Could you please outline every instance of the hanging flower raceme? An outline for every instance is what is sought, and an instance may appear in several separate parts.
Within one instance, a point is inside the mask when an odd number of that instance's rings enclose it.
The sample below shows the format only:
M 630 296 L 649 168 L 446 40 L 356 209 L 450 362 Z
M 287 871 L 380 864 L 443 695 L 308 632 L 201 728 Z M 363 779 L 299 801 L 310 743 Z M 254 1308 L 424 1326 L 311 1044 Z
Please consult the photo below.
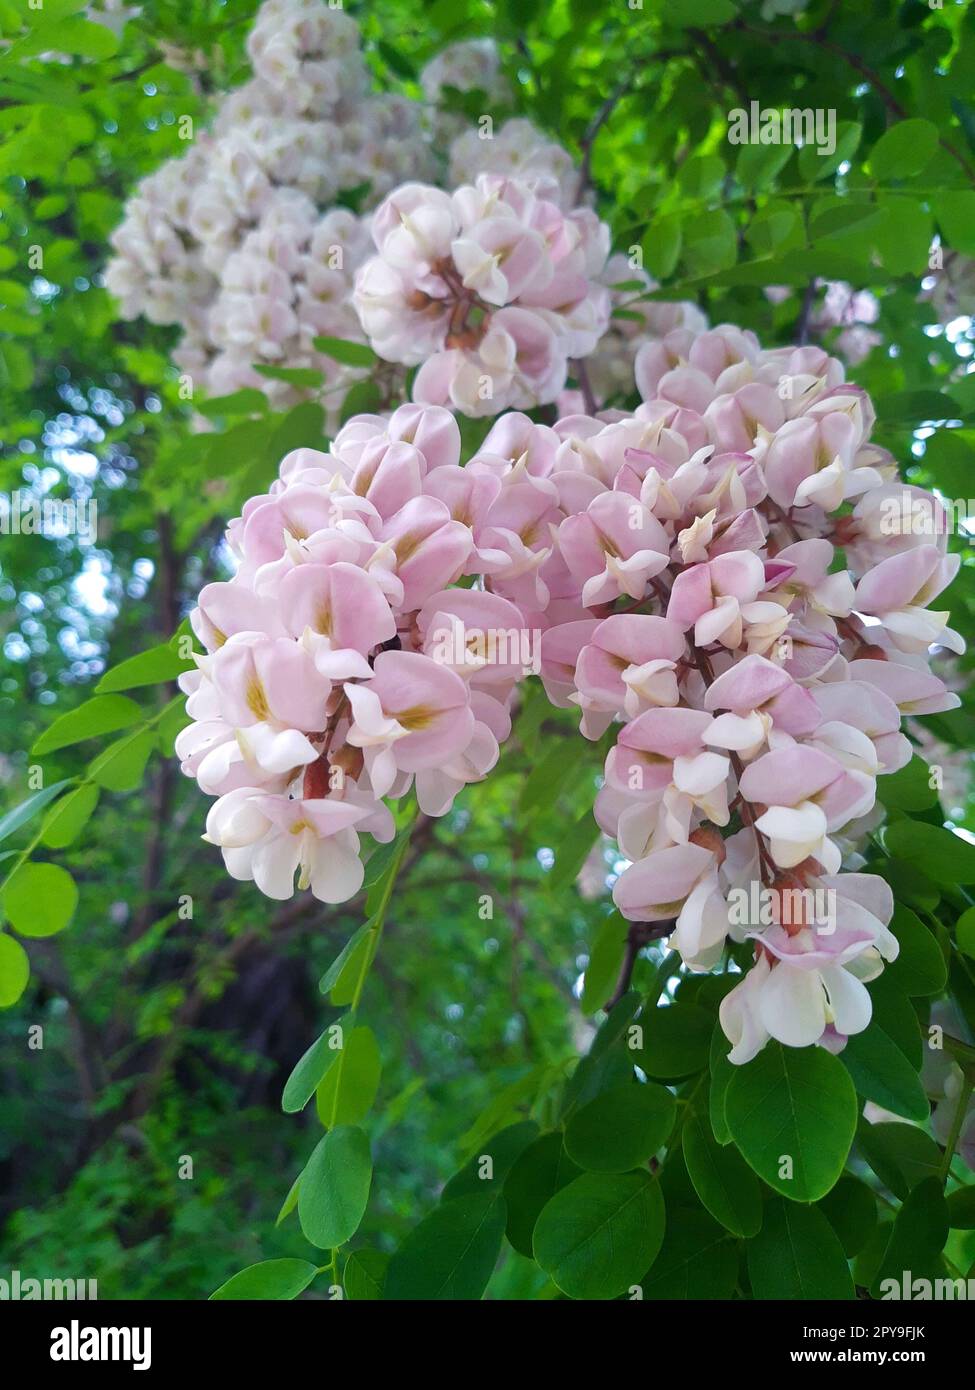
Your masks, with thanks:
M 205 587 L 192 621 L 205 650 L 185 684 L 194 721 L 178 739 L 184 767 L 216 801 L 206 827 L 232 873 L 279 897 L 304 884 L 326 902 L 347 899 L 362 882 L 359 835 L 388 840 L 394 829 L 384 801 L 414 789 L 426 814 L 444 815 L 463 785 L 488 776 L 509 729 L 514 687 L 536 668 L 554 705 L 579 711 L 585 738 L 618 728 L 594 814 L 629 862 L 615 882 L 614 899 L 625 918 L 663 928 L 691 971 L 709 971 L 727 954 L 754 962 L 720 1007 L 733 1063 L 745 1063 L 769 1040 L 839 1049 L 870 1020 L 869 983 L 897 953 L 888 885 L 863 869 L 859 845 L 878 822 L 877 779 L 906 765 L 912 749 L 901 719 L 958 704 L 929 664 L 938 647 L 959 650 L 945 611 L 929 611 L 955 573 L 934 499 L 897 481 L 894 461 L 869 440 L 873 409 L 835 360 L 815 348 L 762 350 L 752 334 L 727 326 L 695 334 L 680 328 L 637 352 L 636 377 L 647 399 L 635 412 L 566 416 L 550 427 L 513 411 L 498 419 L 463 467 L 456 419 L 442 406 L 417 404 L 347 422 L 327 454 L 299 449 L 287 457 L 269 494 L 249 500 L 227 535 L 239 562 L 234 580 Z M 445 346 L 476 299 L 488 322 L 562 272 L 554 246 L 574 255 L 572 221 L 512 181 L 486 179 L 452 197 L 416 185 L 400 191 L 377 215 L 375 238 L 383 254 L 362 272 L 359 295 L 390 285 L 389 303 L 369 302 L 375 333 L 424 362 L 417 383 L 470 367 L 481 345 Z M 933 535 L 917 535 L 917 502 L 927 502 Z
M 406 184 L 389 196 L 373 216 L 372 233 L 378 254 L 363 265 L 356 276 L 355 304 L 368 339 L 379 355 L 391 361 L 420 366 L 413 389 L 416 400 L 453 406 L 474 417 L 554 401 L 566 383 L 570 359 L 588 357 L 609 324 L 610 291 L 598 281 L 609 252 L 609 230 L 588 208 L 562 213 L 557 186 L 544 177 L 528 180 L 485 174 L 450 195 L 427 184 Z
M 448 588 L 471 567 L 478 529 L 468 516 L 457 421 L 442 408 L 406 405 L 386 420 L 358 416 L 339 433 L 329 454 L 301 448 L 286 457 L 270 493 L 251 499 L 227 533 L 239 564 L 234 579 L 205 586 L 191 621 L 205 651 L 182 681 L 194 722 L 180 734 L 176 751 L 204 791 L 218 797 L 207 820 L 207 838 L 222 848 L 228 871 L 275 898 L 289 898 L 297 883 L 328 903 L 347 900 L 361 887 L 360 833 L 388 842 L 394 821 L 382 798 L 402 796 L 413 784 L 422 811 L 442 816 L 463 786 L 488 774 L 510 729 L 510 692 L 523 673 L 524 617 L 516 604 L 494 594 Z M 497 632 L 510 636 L 498 661 L 487 637 Z
M 565 356 L 589 352 L 608 321 L 608 289 L 585 290 L 605 264 L 609 240 L 590 210 L 573 211 L 580 177 L 571 155 L 525 119 L 513 119 L 487 133 L 451 107 L 448 91 L 479 89 L 503 106 L 512 96 L 493 40 L 450 45 L 432 58 L 420 74 L 424 102 L 391 91 L 373 92 L 357 22 L 340 7 L 313 0 L 262 0 L 246 42 L 252 78 L 215 100 L 210 128 L 195 132 L 187 154 L 168 160 L 138 184 L 113 235 L 105 279 L 123 317 L 181 326 L 182 337 L 172 359 L 211 398 L 246 389 L 262 391 L 277 409 L 317 395 L 336 426 L 343 394 L 362 378 L 362 369 L 331 356 L 320 339 L 366 341 L 352 299 L 353 277 L 373 250 L 368 213 L 407 180 L 436 180 L 452 188 L 483 173 L 526 180 L 563 209 L 568 230 L 556 238 L 547 224 L 537 229 L 559 274 L 533 276 L 534 299 L 525 283 L 519 304 L 501 304 L 481 282 L 462 291 L 470 306 L 452 337 L 482 344 L 471 359 L 477 370 L 443 372 L 425 399 L 434 402 L 487 400 L 484 376 L 497 382 L 497 404 L 481 411 L 537 404 L 536 387 L 549 401 L 565 377 Z M 681 306 L 648 307 L 647 332 L 670 327 Z M 401 393 L 406 372 L 391 368 L 382 374 L 387 398 Z M 402 341 L 390 360 L 416 362 L 430 356 L 422 339 L 417 356 L 402 357 Z M 487 311 L 495 315 L 494 332 L 478 329 Z M 466 252 L 479 257 L 505 251 L 494 245 Z M 472 211 L 469 217 L 483 233 L 484 214 Z M 373 293 L 385 298 L 391 286 L 373 284 Z

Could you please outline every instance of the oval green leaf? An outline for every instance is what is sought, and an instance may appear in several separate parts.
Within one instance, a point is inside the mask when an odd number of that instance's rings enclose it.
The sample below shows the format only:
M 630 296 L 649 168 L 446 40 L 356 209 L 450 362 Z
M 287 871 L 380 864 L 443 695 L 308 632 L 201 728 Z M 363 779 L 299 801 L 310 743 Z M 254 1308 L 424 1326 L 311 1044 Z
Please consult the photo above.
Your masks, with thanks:
M 318 1273 L 317 1266 L 299 1259 L 283 1258 L 264 1261 L 250 1266 L 234 1275 L 210 1295 L 210 1301 L 237 1300 L 293 1300 L 311 1283 Z
M 355 1234 L 366 1208 L 372 1179 L 372 1166 L 368 1139 L 361 1129 L 345 1125 L 330 1131 L 317 1145 L 303 1173 L 298 1194 L 298 1214 L 302 1232 L 312 1245 L 325 1249 L 332 1249 L 345 1243 Z
M 4 932 L 0 937 L 0 1008 L 11 1007 L 21 997 L 28 982 L 30 973 L 28 957 L 21 944 Z
M 480 1300 L 487 1286 L 497 1260 L 505 1227 L 506 1213 L 503 1199 L 492 1193 L 474 1193 L 453 1199 L 439 1206 L 410 1233 L 390 1261 L 383 1294 L 384 1301 L 409 1300 L 437 1301 Z
M 739 1068 L 729 1084 L 726 1100 L 726 1116 L 732 1136 L 750 1166 L 771 1186 L 793 1201 L 812 1202 L 825 1195 L 838 1179 L 846 1161 L 857 1125 L 858 1107 L 854 1083 L 838 1058 L 820 1048 L 787 1048 L 773 1041 L 754 1060 Z
M 31 938 L 39 938 L 51 936 L 63 930 L 69 923 L 77 905 L 78 890 L 70 874 L 61 866 L 52 864 L 28 862 L 15 871 L 4 890 L 4 909 L 13 927 L 20 935 Z
M 662 1244 L 665 1226 L 664 1204 L 658 1183 L 644 1171 L 609 1175 L 585 1173 L 560 1191 L 546 1204 L 535 1225 L 533 1248 L 536 1261 L 566 1295 L 574 1299 L 613 1299 L 640 1281 L 650 1267 Z
M 644 1163 L 664 1144 L 672 1129 L 676 1113 L 676 1102 L 672 1094 L 662 1086 L 634 1083 L 614 1087 L 602 1093 L 575 1113 L 567 1123 L 564 1142 L 567 1154 L 581 1169 L 598 1172 L 626 1173 Z
M 801 1205 L 776 1198 L 767 1202 L 762 1230 L 747 1243 L 747 1265 L 754 1298 L 764 1300 L 846 1300 L 855 1298 L 855 1289 L 842 1245 L 826 1217 L 815 1207 Z
M 684 1121 L 682 1133 L 683 1152 L 688 1174 L 698 1196 L 705 1207 L 719 1224 L 739 1237 L 751 1237 L 758 1233 L 762 1223 L 762 1198 L 758 1180 L 734 1146 L 723 1147 L 716 1142 L 707 1117 L 694 1110 Z

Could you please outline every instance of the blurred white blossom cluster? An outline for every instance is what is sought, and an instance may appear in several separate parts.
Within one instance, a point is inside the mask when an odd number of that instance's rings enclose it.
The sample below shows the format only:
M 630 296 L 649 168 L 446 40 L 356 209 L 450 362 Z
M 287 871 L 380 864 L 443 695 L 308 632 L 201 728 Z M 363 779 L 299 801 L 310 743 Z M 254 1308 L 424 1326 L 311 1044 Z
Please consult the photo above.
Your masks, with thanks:
M 123 315 L 184 328 L 176 363 L 199 378 L 209 394 L 223 394 L 246 385 L 258 385 L 275 399 L 293 394 L 291 387 L 256 374 L 253 363 L 323 369 L 330 387 L 349 372 L 313 350 L 315 335 L 362 338 L 349 306 L 352 277 L 368 241 L 358 216 L 335 205 L 341 195 L 358 190 L 361 206 L 370 207 L 404 179 L 433 172 L 436 162 L 422 129 L 422 108 L 399 95 L 372 93 L 355 20 L 318 0 L 265 0 L 246 43 L 254 77 L 221 100 L 211 130 L 197 135 L 187 155 L 168 162 L 140 183 L 111 242 L 115 254 L 107 269 L 106 284 L 120 301 Z
M 483 38 L 462 41 L 449 45 L 427 63 L 421 74 L 421 84 L 430 109 L 429 124 L 435 142 L 441 147 L 467 131 L 469 123 L 462 111 L 451 109 L 450 100 L 451 91 L 458 93 L 480 92 L 484 94 L 486 113 L 510 103 L 512 96 L 511 86 L 501 68 L 500 56 L 493 39 Z M 453 181 L 464 182 L 464 176 Z
M 341 364 L 314 346 L 317 337 L 367 341 L 352 301 L 357 271 L 374 252 L 372 210 L 401 186 L 419 181 L 449 189 L 471 185 L 484 173 L 517 180 L 543 193 L 576 226 L 593 219 L 577 165 L 567 151 L 522 117 L 496 123 L 493 114 L 511 103 L 512 93 L 493 40 L 481 39 L 452 44 L 431 59 L 419 76 L 426 103 L 372 90 L 355 20 L 322 0 L 265 0 L 246 41 L 253 76 L 219 101 L 210 129 L 196 133 L 187 154 L 170 160 L 139 184 L 111 241 L 113 252 L 105 277 L 125 316 L 183 328 L 174 361 L 208 397 L 220 397 L 246 387 L 261 389 L 278 408 L 319 393 L 332 416 L 363 369 Z M 594 398 L 602 404 L 632 380 L 634 354 L 641 342 L 679 326 L 699 330 L 706 325 L 696 306 L 640 303 L 623 318 L 602 322 L 598 361 L 591 362 Z M 594 278 L 591 296 L 608 292 L 615 306 L 628 298 L 610 287 L 621 279 L 653 288 L 648 276 L 617 256 Z M 487 111 L 473 122 L 457 110 L 457 93 L 483 93 Z M 278 368 L 317 370 L 325 384 L 314 389 L 272 374 Z M 406 374 L 398 367 L 387 372 L 392 393 L 401 396 Z M 530 389 L 516 397 L 523 408 L 533 403 Z

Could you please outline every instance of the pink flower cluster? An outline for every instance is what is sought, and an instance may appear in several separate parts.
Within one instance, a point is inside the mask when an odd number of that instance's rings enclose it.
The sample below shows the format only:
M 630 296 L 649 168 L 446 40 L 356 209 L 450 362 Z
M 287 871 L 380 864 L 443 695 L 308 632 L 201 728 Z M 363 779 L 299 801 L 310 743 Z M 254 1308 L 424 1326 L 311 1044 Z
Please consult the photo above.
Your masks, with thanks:
M 393 823 L 381 800 L 413 785 L 427 814 L 443 815 L 462 786 L 489 773 L 508 730 L 514 685 L 525 674 L 524 642 L 492 647 L 485 634 L 541 635 L 541 678 L 554 705 L 579 708 L 582 734 L 593 740 L 616 728 L 595 817 L 628 861 L 612 891 L 622 915 L 671 940 L 690 970 L 712 969 L 730 941 L 751 944 L 755 962 L 720 1007 L 733 1063 L 747 1062 L 768 1040 L 838 1049 L 870 1020 L 869 982 L 897 952 L 889 886 L 863 869 L 859 846 L 878 821 L 876 782 L 912 757 L 902 718 L 952 708 L 959 702 L 929 668 L 935 649 L 962 647 L 934 602 L 957 570 L 940 524 L 928 536 L 896 523 L 918 491 L 897 482 L 894 460 L 870 441 L 873 412 L 865 392 L 844 382 L 841 364 L 817 348 L 762 350 L 753 335 L 728 325 L 698 333 L 680 328 L 640 349 L 635 367 L 645 401 L 636 411 L 567 416 L 550 428 L 514 411 L 500 417 L 464 468 L 455 418 L 438 406 L 404 405 L 387 420 L 358 416 L 341 431 L 328 455 L 300 449 L 286 458 L 271 493 L 251 500 L 228 534 L 240 566 L 233 581 L 204 588 L 193 624 L 207 651 L 187 684 L 194 723 L 179 738 L 183 766 L 216 801 L 207 836 L 222 847 L 229 870 L 275 896 L 291 895 L 295 872 L 326 902 L 349 897 L 362 880 L 357 833 L 389 838 Z M 380 221 L 396 255 L 411 263 L 418 235 L 434 238 L 452 215 L 451 202 L 415 197 L 413 215 Z M 461 258 L 491 287 L 493 271 L 465 250 Z M 522 276 L 535 253 L 517 247 L 510 275 Z M 450 588 L 463 575 L 477 587 Z
M 841 365 L 817 348 L 762 351 L 752 334 L 727 326 L 697 334 L 681 328 L 639 349 L 635 368 L 644 403 L 634 414 L 570 418 L 555 425 L 546 480 L 557 486 L 561 518 L 539 577 L 557 598 L 559 622 L 542 637 L 543 679 L 554 703 L 580 707 L 582 732 L 592 739 L 622 720 L 596 804 L 597 821 L 630 862 L 613 887 L 616 905 L 630 921 L 655 924 L 692 970 L 708 970 L 721 958 L 728 940 L 754 940 L 755 965 L 722 1002 L 721 1019 L 735 1064 L 749 1061 L 768 1040 L 840 1048 L 869 1022 L 871 1005 L 866 985 L 897 953 L 891 891 L 881 878 L 861 872 L 857 844 L 876 819 L 876 778 L 901 768 L 912 756 L 901 717 L 953 708 L 958 702 L 929 668 L 932 645 L 961 649 L 944 613 L 928 609 L 958 570 L 941 525 L 922 536 L 896 525 L 902 492 L 892 459 L 869 441 L 874 412 L 864 391 L 844 383 Z
M 598 281 L 609 253 L 609 230 L 590 209 L 560 210 L 557 187 L 545 179 L 524 180 L 484 174 L 451 195 L 426 184 L 406 184 L 388 197 L 373 216 L 372 232 L 378 255 L 366 262 L 357 273 L 354 301 L 364 329 L 376 352 L 387 360 L 420 366 L 414 385 L 414 398 L 432 404 L 447 404 L 472 416 L 495 414 L 507 407 L 523 408 L 554 401 L 566 383 L 570 359 L 589 356 L 609 324 L 610 291 Z
M 207 819 L 207 838 L 221 847 L 229 873 L 280 899 L 292 896 L 295 878 L 324 902 L 346 901 L 362 885 L 359 834 L 389 841 L 394 819 L 381 798 L 402 796 L 412 785 L 426 814 L 443 815 L 462 786 L 487 775 L 509 730 L 511 692 L 524 670 L 516 639 L 499 661 L 488 634 L 520 634 L 524 620 L 518 608 L 498 593 L 448 587 L 465 574 L 518 568 L 523 543 L 505 528 L 502 475 L 510 464 L 488 455 L 479 464 L 460 468 L 460 433 L 454 415 L 442 408 L 405 404 L 386 419 L 358 416 L 341 430 L 328 454 L 302 448 L 286 456 L 270 493 L 250 499 L 227 535 L 239 563 L 234 579 L 205 586 L 191 622 L 207 653 L 182 681 L 192 722 L 176 741 L 183 769 L 217 800 Z M 495 520 L 487 531 L 473 520 L 481 515 Z

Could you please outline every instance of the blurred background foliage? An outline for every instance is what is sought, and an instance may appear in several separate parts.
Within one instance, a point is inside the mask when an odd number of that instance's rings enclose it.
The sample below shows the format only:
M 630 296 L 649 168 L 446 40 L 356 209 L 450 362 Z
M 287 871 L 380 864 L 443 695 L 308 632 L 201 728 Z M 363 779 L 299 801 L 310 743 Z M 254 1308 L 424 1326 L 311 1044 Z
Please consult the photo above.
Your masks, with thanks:
M 351 3 L 379 84 L 419 98 L 418 68 L 449 41 L 493 35 L 517 94 L 516 106 L 582 159 L 619 250 L 639 245 L 664 298 L 695 298 L 712 320 L 753 328 L 767 346 L 804 337 L 857 359 L 850 374 L 877 402 L 877 439 L 897 455 L 908 477 L 956 499 L 974 491 L 975 352 L 975 20 L 966 4 L 765 0 L 387 0 Z M 321 442 L 324 415 L 315 400 L 242 419 L 215 413 L 213 431 L 196 434 L 170 358 L 174 330 L 120 321 L 102 281 L 108 238 L 137 179 L 181 151 L 180 117 L 204 123 L 210 99 L 248 75 L 243 46 L 255 0 L 153 0 L 104 13 L 65 0 L 0 0 L 0 491 L 97 501 L 98 539 L 0 535 L 0 815 L 29 794 L 30 746 L 55 717 L 82 703 L 105 670 L 175 633 L 202 582 L 221 573 L 220 532 L 245 498 L 267 486 L 287 448 Z M 80 885 L 80 905 L 68 932 L 30 942 L 31 983 L 17 1006 L 0 1014 L 0 1267 L 98 1278 L 101 1297 L 203 1297 L 237 1269 L 263 1257 L 307 1254 L 293 1218 L 273 1226 L 284 1192 L 319 1131 L 313 1107 L 297 1118 L 280 1115 L 280 1090 L 299 1055 L 340 1010 L 322 1000 L 316 982 L 364 916 L 361 900 L 335 910 L 302 898 L 278 907 L 225 875 L 217 853 L 199 840 L 205 805 L 168 756 L 178 722 L 162 719 L 120 791 L 103 782 L 100 805 L 79 839 L 56 855 Z M 440 822 L 418 824 L 397 884 L 365 1002 L 383 1062 L 372 1137 L 378 1180 L 361 1236 L 389 1250 L 430 1206 L 479 1135 L 513 1118 L 584 1050 L 601 997 L 598 957 L 614 851 L 597 846 L 588 816 L 601 757 L 530 685 L 499 769 Z M 841 141 L 833 160 L 789 147 L 729 146 L 727 112 L 750 103 L 836 108 Z M 967 764 L 975 727 L 970 689 L 960 710 L 919 721 L 927 757 L 947 768 L 942 806 L 921 815 L 975 834 Z M 961 632 L 975 634 L 972 554 L 962 530 L 963 571 L 947 596 Z M 538 1292 L 545 1281 L 528 1261 L 509 1255 L 490 1288 L 499 1297 Z M 868 321 L 827 311 L 828 281 L 871 295 Z M 84 754 L 70 747 L 43 758 L 45 783 L 78 774 Z M 176 694 L 171 685 L 135 693 L 152 717 Z M 482 110 L 476 93 L 452 97 L 474 118 Z M 44 1049 L 24 1047 L 28 1027 L 43 1025 Z M 963 686 L 972 657 L 958 658 L 950 683 Z M 966 1269 L 974 1253 L 969 1232 L 954 1256 Z M 21 849 L 33 826 L 0 850 Z M 591 987 L 579 997 L 595 949 Z

